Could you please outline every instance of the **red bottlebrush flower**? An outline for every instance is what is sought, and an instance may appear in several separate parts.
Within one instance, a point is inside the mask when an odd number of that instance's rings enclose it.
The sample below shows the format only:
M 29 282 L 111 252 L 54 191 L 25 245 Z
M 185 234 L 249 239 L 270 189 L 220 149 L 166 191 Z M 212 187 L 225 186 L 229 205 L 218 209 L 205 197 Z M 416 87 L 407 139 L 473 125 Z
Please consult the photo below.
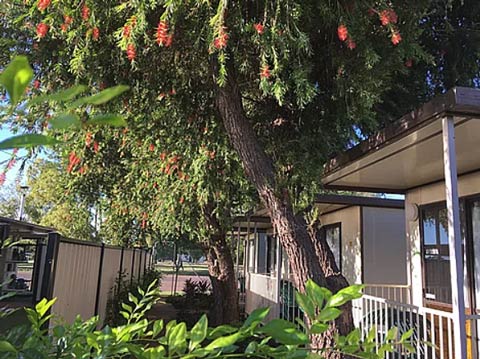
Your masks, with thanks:
M 413 66 L 413 60 L 411 59 L 409 59 L 405 61 L 405 66 L 410 68 L 411 67 Z
M 68 25 L 64 23 L 60 25 L 61 30 L 62 32 L 66 32 L 68 28 Z
M 39 89 L 41 84 L 39 80 L 37 78 L 35 81 L 34 79 L 33 85 L 34 89 Z
M 155 145 L 154 144 L 150 144 L 149 147 L 149 151 L 153 152 L 155 149 Z
M 94 152 L 97 153 L 99 152 L 99 143 L 96 141 L 94 141 L 93 146 Z
M 6 180 L 6 174 L 7 173 L 3 172 L 1 173 L 0 174 L 0 186 L 4 184 Z
M 254 27 L 258 34 L 260 35 L 264 33 L 264 25 L 260 23 L 256 23 L 255 25 L 254 23 Z
M 214 39 L 213 46 L 217 49 L 222 49 L 226 47 L 228 42 L 229 36 L 227 32 L 225 27 L 222 27 L 219 32 L 218 36 Z
M 269 65 L 266 64 L 262 66 L 260 76 L 261 78 L 265 78 L 268 79 L 271 75 Z
M 84 21 L 87 21 L 89 19 L 90 15 L 90 9 L 85 3 L 82 7 L 81 12 L 81 16 Z
M 382 25 L 385 26 L 389 24 L 396 24 L 398 20 L 398 16 L 394 10 L 392 9 L 385 9 L 387 10 L 383 10 L 379 13 L 379 17 Z
M 85 140 L 85 145 L 86 147 L 90 147 L 90 146 L 92 142 L 92 134 L 91 132 L 87 132 Z
M 86 168 L 85 166 L 81 166 L 79 170 L 79 173 L 83 175 L 84 174 L 86 173 Z
M 145 229 L 147 225 L 147 221 L 146 219 L 142 219 L 141 226 L 142 229 Z
M 347 27 L 343 24 L 342 24 L 338 26 L 337 30 L 337 34 L 340 41 L 346 41 L 348 37 L 348 31 Z
M 171 95 L 175 95 L 176 94 L 176 90 L 173 88 L 172 88 L 169 93 Z
M 180 196 L 179 203 L 182 204 L 183 204 L 185 200 L 183 196 L 181 198 Z
M 123 38 L 129 38 L 131 34 L 131 26 L 127 24 L 123 28 L 122 34 Z
M 100 31 L 98 27 L 94 27 L 92 30 L 92 37 L 94 41 L 97 41 L 98 40 L 100 35 Z
M 156 37 L 156 41 L 158 45 L 166 45 L 168 40 L 168 31 L 169 25 L 168 27 L 168 22 L 164 20 L 161 20 L 158 25 L 157 28 Z
M 393 45 L 398 45 L 402 40 L 401 34 L 397 31 L 394 31 L 392 32 L 391 41 Z
M 347 48 L 351 50 L 355 49 L 357 45 L 356 45 L 355 41 L 354 41 L 350 38 L 348 38 L 347 43 Z
M 13 155 L 16 155 L 18 153 L 19 149 L 18 148 L 14 148 L 12 152 Z
M 160 156 L 160 158 L 163 162 L 164 161 L 166 157 L 166 153 L 164 152 L 162 152 Z
M 15 158 L 11 158 L 8 162 L 7 165 L 7 169 L 9 170 L 13 168 L 16 162 L 16 159 Z
M 172 44 L 173 40 L 173 36 L 172 34 L 168 36 L 167 37 L 165 44 L 165 47 L 170 47 Z
M 36 32 L 38 37 L 41 38 L 45 37 L 49 29 L 49 25 L 46 24 L 42 22 L 43 23 L 38 24 L 36 28 Z
M 64 22 L 67 26 L 69 25 L 73 22 L 73 18 L 72 17 L 68 15 L 64 15 Z
M 50 5 L 51 1 L 52 0 L 40 0 L 37 5 L 37 7 L 39 11 L 43 11 Z
M 127 47 L 126 51 L 127 57 L 130 61 L 134 61 L 134 60 L 136 57 L 136 49 L 134 44 L 132 43 L 131 43 L 127 45 Z
M 72 172 L 76 165 L 78 165 L 81 161 L 81 159 L 80 158 L 76 156 L 75 152 L 72 151 L 69 156 L 69 163 L 67 168 L 67 172 L 70 173 Z

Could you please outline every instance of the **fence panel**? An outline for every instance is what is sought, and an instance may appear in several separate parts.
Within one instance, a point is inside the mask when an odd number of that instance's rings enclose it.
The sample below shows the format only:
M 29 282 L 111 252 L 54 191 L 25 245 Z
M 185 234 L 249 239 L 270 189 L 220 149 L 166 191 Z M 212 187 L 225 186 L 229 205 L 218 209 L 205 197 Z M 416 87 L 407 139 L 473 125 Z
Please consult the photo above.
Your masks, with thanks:
M 105 247 L 104 252 L 104 256 L 103 263 L 100 280 L 100 290 L 98 296 L 99 299 L 98 304 L 98 314 L 100 317 L 100 323 L 104 323 L 103 322 L 105 318 L 107 301 L 108 301 L 110 294 L 115 295 L 111 290 L 115 283 L 118 278 L 118 273 L 120 268 L 121 252 L 121 248 L 117 248 Z
M 132 271 L 132 266 L 133 250 L 131 249 L 124 249 L 124 254 L 122 266 L 122 271 L 125 276 L 124 278 L 130 280 Z
M 80 245 L 75 243 L 65 242 L 60 242 L 59 245 L 55 273 L 53 295 L 57 300 L 51 311 L 64 319 L 67 323 L 71 323 L 75 319 L 76 315 L 80 315 L 84 320 L 94 315 L 101 251 L 101 247 L 90 245 Z

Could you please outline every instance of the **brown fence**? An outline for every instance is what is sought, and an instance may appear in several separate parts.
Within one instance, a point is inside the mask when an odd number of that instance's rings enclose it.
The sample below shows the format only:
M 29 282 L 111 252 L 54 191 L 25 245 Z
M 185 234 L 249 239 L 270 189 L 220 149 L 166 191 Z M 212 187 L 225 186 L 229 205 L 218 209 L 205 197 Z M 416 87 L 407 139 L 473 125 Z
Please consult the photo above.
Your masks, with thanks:
M 101 324 L 105 317 L 107 303 L 111 290 L 122 272 L 125 280 L 134 281 L 142 277 L 145 272 L 152 264 L 152 256 L 149 250 L 138 248 L 125 248 L 63 238 L 56 233 L 50 233 L 48 239 L 44 259 L 44 267 L 41 288 L 41 297 L 58 299 L 52 308 L 52 313 L 57 317 L 71 324 L 77 315 L 85 319 L 99 314 Z

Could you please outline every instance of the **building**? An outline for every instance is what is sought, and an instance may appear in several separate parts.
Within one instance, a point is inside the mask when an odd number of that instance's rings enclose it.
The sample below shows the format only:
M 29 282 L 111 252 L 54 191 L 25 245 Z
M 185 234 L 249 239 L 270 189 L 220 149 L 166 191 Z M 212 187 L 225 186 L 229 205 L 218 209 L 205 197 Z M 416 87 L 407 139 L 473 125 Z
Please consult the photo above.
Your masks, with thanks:
M 404 314 L 396 316 L 397 324 L 403 327 L 413 327 L 419 340 L 418 348 L 423 357 L 454 358 L 478 358 L 478 326 L 480 301 L 480 89 L 456 88 L 438 97 L 349 150 L 332 159 L 326 167 L 322 182 L 328 189 L 405 194 L 405 208 L 408 287 L 411 293 L 409 300 L 393 302 L 379 296 L 367 296 L 359 302 L 357 321 L 362 321 L 368 313 L 366 306 L 381 308 L 368 324 L 388 326 L 395 322 L 393 316 L 384 315 L 390 310 Z M 438 348 L 428 350 L 421 344 L 421 340 L 432 341 Z M 383 319 L 378 317 L 383 313 Z
M 371 291 L 384 290 L 390 284 L 407 284 L 407 265 L 403 200 L 329 194 L 317 195 L 314 205 L 319 213 L 321 229 L 333 252 L 337 263 L 350 283 L 369 283 Z M 260 210 L 249 216 L 239 219 L 236 224 L 239 233 L 243 233 L 245 241 L 244 275 L 245 281 L 245 311 L 249 313 L 259 307 L 270 306 L 270 318 L 280 317 L 288 319 L 300 314 L 295 303 L 294 290 L 289 279 L 290 273 L 286 255 L 281 251 L 275 238 L 269 218 L 264 210 Z M 401 297 L 404 293 L 395 289 L 388 295 Z

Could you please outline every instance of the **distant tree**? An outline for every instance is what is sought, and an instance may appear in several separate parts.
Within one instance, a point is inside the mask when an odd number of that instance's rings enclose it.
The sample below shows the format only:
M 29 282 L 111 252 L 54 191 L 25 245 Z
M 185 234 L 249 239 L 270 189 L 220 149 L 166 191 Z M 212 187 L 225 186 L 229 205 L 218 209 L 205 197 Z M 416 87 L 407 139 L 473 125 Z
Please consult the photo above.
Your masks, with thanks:
M 65 175 L 58 163 L 50 161 L 38 159 L 30 167 L 27 172 L 27 184 L 29 188 L 25 201 L 26 215 L 28 220 L 34 223 L 55 228 L 58 232 L 67 237 L 83 240 L 96 241 L 98 238 L 94 225 L 94 209 L 89 206 L 78 197 L 71 194 L 68 189 Z

